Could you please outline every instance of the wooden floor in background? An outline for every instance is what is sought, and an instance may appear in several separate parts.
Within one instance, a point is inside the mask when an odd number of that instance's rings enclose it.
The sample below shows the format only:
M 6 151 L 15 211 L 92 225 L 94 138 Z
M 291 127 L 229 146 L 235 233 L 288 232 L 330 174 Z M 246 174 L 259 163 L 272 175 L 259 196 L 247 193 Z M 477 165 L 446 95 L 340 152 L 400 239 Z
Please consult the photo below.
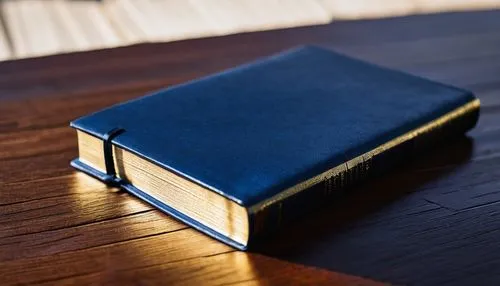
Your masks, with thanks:
M 38 283 L 47 285 L 102 284 L 146 285 L 151 284 L 271 284 L 376 285 L 377 281 L 406 285 L 500 285 L 500 48 L 500 11 L 414 16 L 382 20 L 338 22 L 326 25 L 158 44 L 143 44 L 121 48 L 4 62 L 0 64 L 0 276 L 2 285 Z M 125 193 L 120 193 L 72 169 L 68 162 L 77 156 L 76 133 L 67 126 L 70 120 L 115 103 L 140 96 L 152 90 L 183 82 L 297 45 L 316 44 L 380 64 L 473 90 L 483 103 L 479 125 L 466 137 L 450 141 L 448 146 L 438 148 L 400 169 L 365 184 L 327 208 L 310 215 L 253 252 L 247 253 L 238 252 L 189 228 Z
M 138 43 L 151 42 L 167 42 L 171 41 L 231 34 L 329 23 L 336 20 L 349 19 L 376 18 L 402 15 L 467 10 L 500 8 L 500 0 L 449 0 L 445 1 L 425 0 L 252 0 L 68 0 L 0 0 L 0 61 L 5 60 L 122 46 Z

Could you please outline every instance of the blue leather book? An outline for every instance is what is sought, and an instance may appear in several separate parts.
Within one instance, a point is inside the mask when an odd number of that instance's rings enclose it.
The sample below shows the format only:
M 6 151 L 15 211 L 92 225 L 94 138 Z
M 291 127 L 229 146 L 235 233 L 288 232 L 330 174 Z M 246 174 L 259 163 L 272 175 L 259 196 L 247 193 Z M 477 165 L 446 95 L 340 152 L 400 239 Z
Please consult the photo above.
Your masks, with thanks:
M 118 186 L 200 231 L 239 249 L 245 249 L 260 237 L 327 201 L 350 186 L 383 172 L 439 141 L 451 140 L 451 136 L 460 135 L 475 126 L 479 115 L 479 101 L 469 91 L 384 68 L 316 47 L 301 47 L 210 76 L 161 90 L 131 101 L 119 104 L 75 120 L 70 125 L 78 130 L 79 157 L 72 162 L 73 166 L 111 185 Z

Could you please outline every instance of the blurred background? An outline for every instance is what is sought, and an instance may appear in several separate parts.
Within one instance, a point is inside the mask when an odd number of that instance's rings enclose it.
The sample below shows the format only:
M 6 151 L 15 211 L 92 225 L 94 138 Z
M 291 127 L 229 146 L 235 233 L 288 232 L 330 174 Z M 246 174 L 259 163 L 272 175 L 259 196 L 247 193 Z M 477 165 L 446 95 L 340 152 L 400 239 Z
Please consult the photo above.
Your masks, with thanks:
M 1 0 L 0 5 L 0 61 L 21 58 L 121 46 L 144 42 L 164 42 L 245 32 L 323 24 L 339 20 L 376 18 L 415 14 L 500 8 L 500 0 L 104 0 L 100 1 L 80 0 Z

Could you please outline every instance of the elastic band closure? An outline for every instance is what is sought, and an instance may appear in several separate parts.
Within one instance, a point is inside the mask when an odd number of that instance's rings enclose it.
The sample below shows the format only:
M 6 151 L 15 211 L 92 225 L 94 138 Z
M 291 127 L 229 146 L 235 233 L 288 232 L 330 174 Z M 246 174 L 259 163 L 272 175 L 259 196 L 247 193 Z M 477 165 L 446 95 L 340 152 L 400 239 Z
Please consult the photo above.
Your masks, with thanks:
M 112 144 L 112 140 L 117 136 L 123 133 L 125 130 L 121 128 L 115 128 L 104 134 L 103 139 L 103 147 L 105 164 L 106 170 L 106 174 L 112 177 L 116 176 L 113 159 Z

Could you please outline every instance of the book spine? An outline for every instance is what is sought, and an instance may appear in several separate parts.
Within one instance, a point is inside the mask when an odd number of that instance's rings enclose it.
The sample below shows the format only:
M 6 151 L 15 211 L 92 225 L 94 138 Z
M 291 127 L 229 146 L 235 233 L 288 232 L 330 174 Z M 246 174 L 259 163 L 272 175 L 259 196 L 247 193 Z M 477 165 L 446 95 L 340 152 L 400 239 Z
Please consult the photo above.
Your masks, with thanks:
M 479 101 L 475 100 L 467 105 L 432 122 L 422 127 L 397 138 L 377 148 L 348 161 L 320 175 L 309 183 L 305 182 L 305 188 L 297 191 L 290 190 L 291 195 L 284 194 L 271 201 L 251 207 L 249 212 L 250 216 L 251 240 L 276 231 L 279 227 L 292 221 L 303 214 L 320 207 L 343 193 L 349 188 L 362 182 L 371 177 L 377 176 L 398 165 L 411 159 L 431 146 L 442 144 L 450 141 L 450 137 L 461 135 L 476 125 L 479 115 Z

